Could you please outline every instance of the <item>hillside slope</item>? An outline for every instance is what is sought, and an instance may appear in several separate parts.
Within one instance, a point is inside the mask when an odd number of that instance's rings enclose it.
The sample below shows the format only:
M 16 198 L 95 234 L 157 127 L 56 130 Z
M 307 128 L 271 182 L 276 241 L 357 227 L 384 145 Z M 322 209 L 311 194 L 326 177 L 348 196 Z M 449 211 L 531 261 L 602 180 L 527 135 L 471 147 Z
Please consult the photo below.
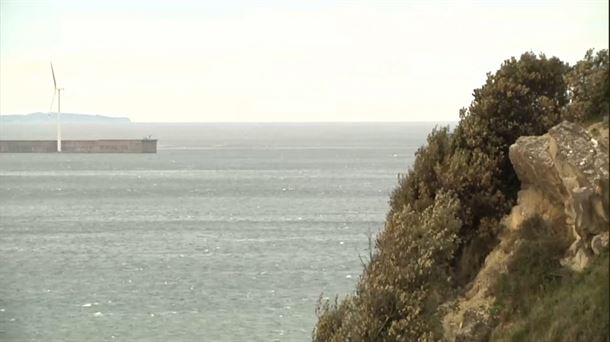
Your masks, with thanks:
M 446 305 L 453 308 L 443 317 L 444 336 L 449 341 L 483 341 L 489 338 L 504 340 L 507 334 L 518 335 L 520 330 L 536 331 L 531 322 L 535 314 L 538 321 L 562 322 L 563 315 L 580 310 L 585 313 L 596 313 L 589 319 L 593 322 L 607 322 L 593 330 L 589 324 L 579 326 L 575 324 L 555 326 L 555 330 L 573 330 L 571 335 L 553 333 L 533 335 L 521 336 L 516 340 L 584 340 L 604 340 L 608 332 L 608 281 L 596 283 L 595 279 L 608 278 L 607 260 L 610 208 L 609 203 L 608 156 L 607 125 L 596 125 L 594 135 L 575 123 L 563 122 L 541 136 L 521 137 L 510 147 L 510 158 L 522 184 L 517 204 L 504 219 L 506 230 L 502 233 L 499 245 L 493 250 L 468 290 L 456 300 Z M 575 273 L 585 271 L 589 272 L 583 277 Z M 581 297 L 588 292 L 588 302 Z M 591 264 L 598 265 L 590 272 Z M 565 307 L 562 313 L 556 307 Z M 574 302 L 581 305 L 565 305 Z M 558 298 L 562 294 L 568 298 Z
M 392 194 L 385 226 L 380 232 L 354 293 L 341 301 L 320 303 L 317 312 L 319 319 L 313 333 L 313 341 L 478 341 L 510 339 L 521 340 L 605 340 L 608 335 L 608 282 L 597 281 L 609 272 L 603 267 L 608 247 L 608 120 L 587 132 L 578 122 L 598 122 L 608 114 L 610 95 L 610 66 L 608 49 L 594 54 L 591 50 L 572 68 L 557 58 L 529 53 L 505 61 L 495 73 L 489 73 L 482 87 L 474 90 L 471 105 L 460 110 L 460 121 L 455 129 L 437 128 L 430 133 L 426 144 L 417 151 L 414 163 Z M 590 325 L 576 319 L 570 325 L 552 309 L 565 310 L 565 303 L 578 304 L 569 314 L 590 320 Z M 529 322 L 546 322 L 551 320 L 564 323 L 543 339 L 545 327 L 532 327 Z M 575 289 L 582 292 L 561 300 L 557 299 Z

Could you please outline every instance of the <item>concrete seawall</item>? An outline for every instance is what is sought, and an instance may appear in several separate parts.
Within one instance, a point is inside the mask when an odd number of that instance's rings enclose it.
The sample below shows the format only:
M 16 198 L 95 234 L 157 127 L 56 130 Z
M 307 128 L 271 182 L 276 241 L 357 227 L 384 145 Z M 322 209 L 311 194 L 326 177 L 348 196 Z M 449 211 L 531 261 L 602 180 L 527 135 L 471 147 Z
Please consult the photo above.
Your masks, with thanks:
M 108 139 L 104 140 L 62 140 L 62 153 L 157 153 L 157 140 L 151 139 L 136 140 L 118 139 Z M 0 153 L 57 153 L 57 142 L 54 140 L 0 140 Z

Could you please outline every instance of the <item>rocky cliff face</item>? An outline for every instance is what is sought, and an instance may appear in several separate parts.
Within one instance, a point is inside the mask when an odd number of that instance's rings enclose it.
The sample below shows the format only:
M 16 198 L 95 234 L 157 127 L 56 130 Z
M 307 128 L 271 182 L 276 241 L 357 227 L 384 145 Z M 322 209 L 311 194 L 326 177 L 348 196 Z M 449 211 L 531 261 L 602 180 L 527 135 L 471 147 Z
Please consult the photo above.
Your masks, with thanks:
M 509 156 L 522 185 L 524 191 L 535 191 L 563 213 L 565 225 L 574 241 L 563 262 L 566 266 L 578 271 L 583 269 L 590 263 L 592 255 L 600 253 L 600 249 L 608 247 L 608 231 L 610 214 L 609 197 L 609 177 L 607 127 L 593 127 L 590 133 L 580 125 L 564 122 L 552 128 L 546 135 L 535 137 L 521 137 L 510 149 Z
M 537 216 L 573 241 L 561 264 L 578 272 L 587 267 L 595 256 L 608 247 L 610 208 L 608 142 L 608 123 L 598 124 L 588 130 L 577 124 L 563 122 L 541 136 L 520 137 L 510 148 L 509 157 L 522 184 L 517 204 L 504 220 L 506 238 L 511 232 L 518 229 L 526 219 Z M 471 285 L 460 298 L 444 305 L 445 314 L 442 322 L 446 339 L 450 341 L 484 341 L 488 339 L 495 324 L 491 309 L 495 300 L 491 292 L 494 281 L 501 274 L 505 272 L 513 254 L 511 240 L 503 237 L 498 245 L 488 256 L 481 270 Z

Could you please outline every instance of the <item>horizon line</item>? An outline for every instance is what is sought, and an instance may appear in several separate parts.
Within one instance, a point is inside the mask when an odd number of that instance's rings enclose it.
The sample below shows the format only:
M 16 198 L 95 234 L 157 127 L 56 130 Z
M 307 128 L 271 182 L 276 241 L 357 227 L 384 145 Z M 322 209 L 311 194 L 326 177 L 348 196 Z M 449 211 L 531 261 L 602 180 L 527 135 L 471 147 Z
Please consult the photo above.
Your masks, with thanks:
M 181 123 L 190 124 L 196 123 L 203 124 L 233 124 L 233 123 L 237 124 L 241 123 L 246 124 L 303 124 L 314 123 L 316 124 L 327 123 L 331 124 L 336 123 L 431 123 L 454 122 L 458 122 L 460 119 L 448 120 L 447 119 L 441 120 L 352 120 L 331 120 L 327 121 L 323 120 L 307 121 L 259 121 L 255 120 L 233 121 L 217 121 L 213 120 L 209 121 L 137 121 L 132 119 L 128 116 L 114 116 L 106 114 L 96 114 L 68 112 L 63 112 L 60 114 L 68 114 L 93 117 L 100 116 L 112 119 L 128 119 L 130 123 L 158 123 L 177 124 Z M 50 115 L 58 113 L 56 112 L 30 112 L 32 113 L 15 114 L 17 113 L 6 114 L 0 113 L 0 122 L 2 116 L 26 116 L 34 114 L 46 114 Z M 35 124 L 41 122 L 11 122 L 14 123 L 26 123 Z M 126 122 L 116 122 L 113 124 L 126 124 Z M 67 123 L 75 123 L 73 122 L 64 122 Z M 96 122 L 100 124 L 104 122 Z
M 456 123 L 460 120 L 435 120 L 385 121 L 131 121 L 131 118 L 129 122 L 114 122 L 110 121 L 106 122 L 102 121 L 69 121 L 61 123 L 63 124 L 107 124 L 118 125 L 141 124 L 395 124 L 418 123 Z M 3 123 L 6 124 L 27 124 L 31 125 L 44 124 L 47 122 L 13 122 Z M 55 124 L 55 121 L 49 121 L 49 123 Z

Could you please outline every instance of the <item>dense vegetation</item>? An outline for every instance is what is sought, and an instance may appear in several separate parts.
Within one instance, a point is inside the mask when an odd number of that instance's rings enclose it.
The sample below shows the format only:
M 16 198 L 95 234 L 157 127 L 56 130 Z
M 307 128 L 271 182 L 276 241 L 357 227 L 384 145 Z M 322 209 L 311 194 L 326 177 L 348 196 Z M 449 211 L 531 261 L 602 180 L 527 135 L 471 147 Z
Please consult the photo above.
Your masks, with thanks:
M 437 307 L 475 277 L 488 252 L 495 247 L 501 227 L 500 220 L 513 205 L 520 185 L 508 158 L 508 148 L 519 136 L 544 134 L 550 127 L 565 119 L 584 121 L 593 120 L 608 113 L 609 75 L 608 50 L 598 52 L 588 51 L 584 59 L 572 67 L 558 59 L 529 53 L 505 61 L 497 72 L 488 74 L 485 84 L 473 92 L 473 100 L 469 107 L 460 110 L 460 122 L 452 133 L 447 127 L 434 129 L 428 137 L 427 144 L 417 151 L 414 163 L 392 194 L 386 225 L 377 238 L 374 252 L 360 279 L 355 293 L 342 301 L 320 303 L 318 310 L 319 319 L 312 338 L 316 341 L 425 341 L 439 339 L 441 333 Z M 501 293 L 514 294 L 513 289 L 522 285 L 509 283 Z M 506 309 L 501 312 L 509 316 L 513 312 Z M 499 300 L 509 306 L 517 304 Z M 564 248 L 561 243 L 552 248 Z
M 610 84 L 609 71 L 608 67 L 609 63 L 609 57 L 608 50 L 603 50 L 594 55 L 594 50 L 588 50 L 584 59 L 578 62 L 571 70 L 566 77 L 570 86 L 570 95 L 572 99 L 572 103 L 569 107 L 569 117 L 578 121 L 591 121 L 609 114 Z

